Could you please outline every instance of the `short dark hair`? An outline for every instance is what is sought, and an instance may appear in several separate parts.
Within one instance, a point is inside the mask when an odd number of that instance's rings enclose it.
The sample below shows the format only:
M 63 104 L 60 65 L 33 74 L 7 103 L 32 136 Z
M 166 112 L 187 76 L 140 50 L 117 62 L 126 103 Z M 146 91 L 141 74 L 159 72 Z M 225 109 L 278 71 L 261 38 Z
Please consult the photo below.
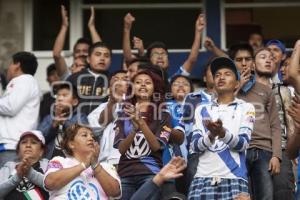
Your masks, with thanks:
M 107 48 L 109 50 L 111 57 L 112 55 L 112 51 L 111 49 L 106 43 L 102 42 L 97 42 L 91 45 L 90 46 L 88 51 L 88 55 L 91 56 L 92 52 L 93 54 L 94 49 L 99 47 L 103 48 Z
M 252 47 L 247 43 L 237 43 L 239 44 L 235 44 L 230 47 L 228 52 L 229 56 L 232 60 L 234 60 L 236 55 L 238 51 L 248 51 L 253 59 L 254 55 L 254 52 Z
M 189 77 L 184 75 L 179 74 L 174 76 L 173 76 L 170 82 L 170 87 L 172 87 L 173 82 L 179 78 L 181 77 L 184 78 L 189 82 L 191 90 L 190 92 L 193 92 L 194 91 L 194 87 L 192 81 Z
M 254 31 L 249 34 L 249 39 L 252 35 L 257 34 L 255 35 L 260 35 L 262 38 L 263 40 L 264 37 L 262 33 L 263 32 L 258 31 Z
M 167 70 L 165 70 L 161 67 L 157 65 L 155 65 L 151 63 L 147 62 L 148 63 L 142 63 L 138 65 L 138 70 L 145 70 L 150 71 L 160 76 L 163 81 L 168 80 L 168 75 L 166 71 Z
M 165 43 L 158 41 L 156 41 L 152 43 L 148 46 L 146 55 L 149 59 L 151 55 L 151 51 L 155 48 L 160 48 L 164 49 L 168 54 L 168 50 L 167 47 Z
M 256 58 L 257 54 L 261 52 L 262 51 L 267 51 L 271 52 L 271 50 L 266 47 L 261 47 L 263 48 L 259 48 L 256 52 L 255 51 L 254 58 Z
M 49 65 L 48 66 L 46 70 L 47 76 L 48 78 L 51 74 L 52 75 L 53 72 L 57 70 L 56 69 L 55 63 L 52 63 Z
M 23 73 L 25 74 L 29 74 L 33 76 L 36 72 L 38 65 L 37 59 L 35 55 L 33 53 L 22 51 L 23 52 L 19 52 L 15 53 L 12 57 L 14 65 L 15 64 L 20 63 L 20 67 Z
M 77 89 L 72 83 L 65 81 L 61 81 L 54 83 L 53 88 L 53 93 L 56 94 L 61 90 L 64 89 L 70 90 L 72 93 L 73 98 L 75 98 L 79 99 L 79 97 Z
M 149 63 L 149 59 L 145 57 L 138 57 L 134 58 L 131 60 L 129 60 L 131 61 L 127 64 L 130 65 L 136 62 L 145 63 Z
M 111 81 L 112 77 L 119 73 L 125 73 L 125 74 L 128 72 L 122 69 L 119 70 L 117 70 L 110 74 L 109 79 L 109 83 Z
M 79 129 L 84 128 L 89 130 L 93 132 L 94 131 L 90 128 L 86 126 L 81 125 L 77 123 L 70 125 L 66 130 L 62 140 L 61 145 L 62 149 L 69 155 L 73 156 L 73 152 L 71 148 L 69 148 L 68 144 L 69 142 L 74 140 L 75 137 L 78 133 Z
M 76 48 L 78 44 L 87 44 L 89 46 L 93 45 L 92 44 L 92 43 L 89 39 L 85 38 L 79 38 L 76 42 L 73 47 L 73 51 L 75 51 L 75 47 Z

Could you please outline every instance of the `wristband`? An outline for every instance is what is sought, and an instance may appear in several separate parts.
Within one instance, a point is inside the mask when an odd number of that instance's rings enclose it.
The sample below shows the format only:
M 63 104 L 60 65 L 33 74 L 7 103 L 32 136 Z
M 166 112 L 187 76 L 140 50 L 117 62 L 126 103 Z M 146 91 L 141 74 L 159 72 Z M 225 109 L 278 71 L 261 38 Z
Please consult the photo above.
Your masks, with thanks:
M 86 165 L 82 162 L 81 161 L 81 166 L 85 169 L 86 169 Z

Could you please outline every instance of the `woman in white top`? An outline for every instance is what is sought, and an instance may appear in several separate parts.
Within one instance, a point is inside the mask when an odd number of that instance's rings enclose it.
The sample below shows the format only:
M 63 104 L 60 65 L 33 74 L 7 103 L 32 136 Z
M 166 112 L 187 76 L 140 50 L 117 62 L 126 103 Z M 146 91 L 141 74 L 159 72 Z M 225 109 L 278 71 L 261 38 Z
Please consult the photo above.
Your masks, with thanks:
M 91 129 L 77 124 L 73 124 L 67 129 L 61 145 L 67 155 L 67 158 L 59 157 L 55 157 L 49 161 L 48 168 L 44 180 L 45 188 L 49 190 L 50 196 L 50 200 L 57 199 L 57 200 L 66 199 L 87 199 L 96 200 L 109 199 L 109 197 L 119 197 L 121 193 L 120 186 L 120 180 L 113 166 L 106 163 L 103 164 L 96 161 L 99 155 L 99 146 L 95 141 L 93 137 L 93 133 Z

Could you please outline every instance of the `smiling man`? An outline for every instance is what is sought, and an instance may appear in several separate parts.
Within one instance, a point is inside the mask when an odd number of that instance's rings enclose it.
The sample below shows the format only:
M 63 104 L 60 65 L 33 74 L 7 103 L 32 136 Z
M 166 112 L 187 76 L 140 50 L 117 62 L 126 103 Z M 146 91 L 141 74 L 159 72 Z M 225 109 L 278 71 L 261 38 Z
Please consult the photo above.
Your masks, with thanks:
M 239 83 L 240 75 L 233 61 L 228 58 L 220 57 L 212 61 L 211 68 L 218 98 L 207 104 L 203 104 L 197 107 L 195 113 L 195 120 L 193 128 L 193 136 L 191 145 L 193 150 L 199 153 L 199 161 L 196 174 L 190 188 L 189 199 L 221 199 L 225 200 L 233 199 L 242 194 L 248 195 L 248 191 L 247 172 L 245 155 L 251 136 L 255 119 L 255 110 L 253 105 L 235 97 L 234 93 L 239 87 Z

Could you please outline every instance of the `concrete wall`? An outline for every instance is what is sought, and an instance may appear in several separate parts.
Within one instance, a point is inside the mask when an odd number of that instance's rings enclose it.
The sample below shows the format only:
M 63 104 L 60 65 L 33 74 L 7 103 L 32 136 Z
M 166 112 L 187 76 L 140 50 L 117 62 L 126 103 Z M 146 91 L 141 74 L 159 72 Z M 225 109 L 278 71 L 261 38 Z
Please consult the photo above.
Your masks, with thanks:
M 0 30 L 0 72 L 3 72 L 8 67 L 10 60 L 10 56 L 14 53 L 23 49 L 24 41 L 24 34 L 23 36 L 24 25 L 23 21 L 24 11 L 23 7 L 25 2 L 22 0 L 9 0 L 11 1 L 4 0 L 0 0 L 0 25 L 1 23 Z

